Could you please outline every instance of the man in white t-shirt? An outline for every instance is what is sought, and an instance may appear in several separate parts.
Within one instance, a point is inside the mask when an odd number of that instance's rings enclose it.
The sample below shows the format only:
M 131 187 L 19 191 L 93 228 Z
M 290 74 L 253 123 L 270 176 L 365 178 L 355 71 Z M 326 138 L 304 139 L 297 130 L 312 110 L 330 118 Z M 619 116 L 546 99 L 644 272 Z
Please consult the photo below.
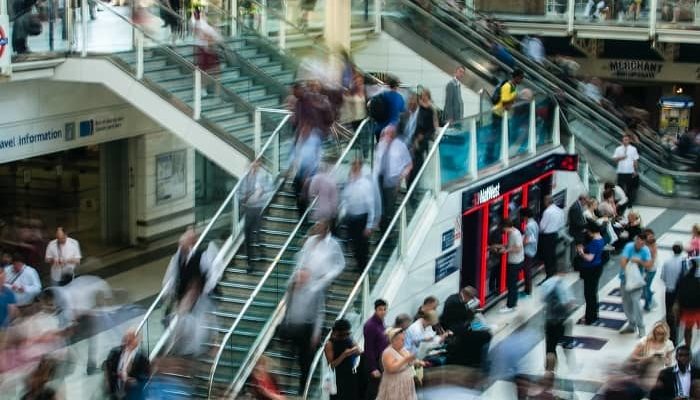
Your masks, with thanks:
M 622 140 L 622 145 L 617 147 L 613 155 L 613 159 L 617 164 L 617 183 L 625 192 L 629 199 L 627 206 L 631 206 L 635 200 L 638 175 L 638 165 L 639 155 L 637 150 L 631 143 L 631 135 L 625 134 Z
M 67 236 L 62 227 L 58 227 L 56 231 L 56 238 L 49 243 L 46 249 L 45 261 L 51 266 L 51 277 L 52 285 L 57 286 L 64 286 L 73 280 L 76 268 L 80 263 L 82 257 L 78 241 Z
M 514 225 L 513 221 L 507 219 L 503 224 L 503 231 L 507 236 L 507 244 L 498 248 L 499 252 L 507 254 L 507 286 L 508 290 L 507 299 L 507 304 L 499 311 L 505 313 L 515 311 L 517 306 L 518 294 L 518 279 L 520 271 L 523 268 L 525 259 L 523 237 L 519 230 Z

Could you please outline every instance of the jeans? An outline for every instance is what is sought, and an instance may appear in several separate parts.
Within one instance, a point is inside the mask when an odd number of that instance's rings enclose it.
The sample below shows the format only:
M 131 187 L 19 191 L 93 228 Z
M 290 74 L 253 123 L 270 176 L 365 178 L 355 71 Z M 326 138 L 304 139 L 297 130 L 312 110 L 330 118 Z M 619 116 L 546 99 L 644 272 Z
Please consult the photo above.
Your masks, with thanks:
M 514 264 L 508 263 L 507 268 L 507 287 L 508 291 L 507 298 L 507 308 L 513 308 L 517 306 L 518 294 L 518 276 L 520 271 L 524 264 L 523 262 L 519 263 Z
M 623 310 L 630 326 L 642 330 L 644 329 L 643 319 L 641 309 L 640 302 L 642 295 L 643 288 L 639 288 L 632 291 L 626 291 L 623 286 L 620 287 L 623 303 Z
M 591 324 L 597 320 L 598 320 L 598 290 L 599 282 L 602 272 L 602 266 L 596 267 L 585 267 L 581 269 L 580 274 L 583 281 L 584 291 L 584 297 L 586 305 L 585 318 L 587 324 Z
M 645 285 L 643 288 L 644 308 L 646 311 L 650 311 L 653 300 L 653 293 L 651 289 L 651 285 L 656 272 L 655 270 L 653 271 L 646 271 L 644 274 L 645 281 Z

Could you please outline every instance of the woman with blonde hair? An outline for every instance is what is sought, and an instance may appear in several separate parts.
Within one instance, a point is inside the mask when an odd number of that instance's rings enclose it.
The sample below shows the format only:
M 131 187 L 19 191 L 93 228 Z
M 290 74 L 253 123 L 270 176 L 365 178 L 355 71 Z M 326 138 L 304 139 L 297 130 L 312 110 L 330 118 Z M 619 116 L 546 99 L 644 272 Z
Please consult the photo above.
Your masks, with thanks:
M 390 344 L 384 351 L 382 355 L 382 364 L 384 369 L 376 400 L 417 400 L 417 396 L 414 381 L 414 369 L 410 368 L 415 364 L 423 364 L 416 360 L 416 356 L 407 351 L 404 347 L 405 339 L 405 335 L 403 329 L 399 328 L 389 328 L 386 333 Z
M 641 339 L 635 347 L 630 357 L 630 361 L 647 365 L 646 373 L 642 383 L 645 390 L 650 390 L 653 386 L 660 371 L 664 368 L 675 365 L 674 350 L 674 346 L 670 338 L 670 329 L 665 321 L 659 321 L 655 323 L 647 336 Z

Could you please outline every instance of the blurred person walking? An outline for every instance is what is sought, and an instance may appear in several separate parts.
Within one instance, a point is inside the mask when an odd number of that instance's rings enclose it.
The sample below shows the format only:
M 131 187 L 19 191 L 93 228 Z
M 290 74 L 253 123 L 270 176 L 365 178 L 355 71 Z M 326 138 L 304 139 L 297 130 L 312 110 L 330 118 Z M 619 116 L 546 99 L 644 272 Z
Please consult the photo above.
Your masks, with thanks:
M 678 286 L 677 305 L 678 303 L 680 323 L 684 325 L 684 344 L 690 347 L 692 342 L 693 332 L 696 327 L 700 327 L 700 296 L 697 294 L 700 293 L 700 272 L 698 266 L 700 260 L 698 257 L 689 260 L 688 270 L 680 279 Z
M 67 235 L 62 227 L 57 227 L 56 232 L 56 238 L 49 243 L 46 249 L 45 258 L 47 264 L 51 265 L 51 280 L 53 286 L 64 286 L 73 280 L 75 276 L 75 270 L 80 263 L 82 258 L 79 242 Z
M 565 225 L 565 216 L 563 210 L 555 204 L 551 195 L 546 195 L 543 202 L 545 208 L 540 221 L 539 228 L 539 232 L 538 251 L 543 262 L 546 276 L 545 280 L 556 273 L 557 267 L 557 260 L 556 249 L 559 236 L 559 232 Z
M 598 311 L 599 307 L 598 300 L 598 293 L 599 281 L 603 271 L 604 261 L 603 257 L 605 242 L 600 231 L 600 227 L 596 224 L 591 224 L 588 229 L 590 237 L 588 243 L 577 246 L 578 254 L 581 259 L 579 266 L 579 270 L 580 276 L 583 281 L 584 298 L 586 303 L 584 320 L 586 325 L 590 325 L 594 323 L 598 320 Z
M 672 246 L 673 256 L 663 263 L 661 274 L 661 279 L 664 283 L 665 287 L 665 318 L 670 330 L 670 339 L 674 345 L 678 344 L 678 328 L 679 322 L 674 309 L 677 299 L 678 284 L 686 266 L 687 261 L 683 254 L 683 248 L 682 244 L 677 242 Z
M 564 272 L 559 272 L 542 285 L 542 291 L 541 296 L 545 306 L 545 349 L 546 347 L 545 359 L 548 360 L 546 369 L 554 372 L 557 362 L 556 348 L 564 337 L 567 329 L 567 321 L 570 314 L 575 308 L 574 298 L 569 288 L 564 285 Z M 569 353 L 566 358 L 570 365 L 573 365 L 573 354 Z
M 308 268 L 303 267 L 296 270 L 292 277 L 288 291 L 287 309 L 280 328 L 280 333 L 284 339 L 290 340 L 300 369 L 299 384 L 298 389 L 299 393 L 303 393 L 313 359 L 315 349 L 319 342 L 324 315 L 324 294 L 325 286 L 318 285 L 314 281 L 312 272 Z
M 20 400 L 53 400 L 60 399 L 55 389 L 49 386 L 49 382 L 55 379 L 57 371 L 57 362 L 48 356 L 41 359 L 36 367 L 27 377 L 25 391 Z
M 18 307 L 31 305 L 41 291 L 42 287 L 38 273 L 33 267 L 26 265 L 24 256 L 20 253 L 15 253 L 12 257 L 12 264 L 5 267 L 5 274 L 6 280 L 5 284 L 14 292 Z
M 646 244 L 646 235 L 642 233 L 635 238 L 634 242 L 627 244 L 623 250 L 620 261 L 621 269 L 619 275 L 621 283 L 620 287 L 623 303 L 623 310 L 627 318 L 627 322 L 620 331 L 620 333 L 634 333 L 636 330 L 640 338 L 645 336 L 645 329 L 640 304 L 644 283 L 641 273 L 642 268 L 648 268 L 651 264 L 651 253 Z
M 196 64 L 199 69 L 210 75 L 215 75 L 219 73 L 220 63 L 217 48 L 223 39 L 219 32 L 208 23 L 205 12 L 196 7 L 192 13 L 192 20 L 190 21 L 194 34 L 196 50 Z M 202 96 L 208 96 L 207 90 L 213 94 L 218 94 L 218 86 L 205 82 L 203 86 L 208 89 L 203 91 Z
M 308 186 L 312 177 L 316 174 L 320 162 L 322 151 L 322 133 L 320 129 L 313 126 L 313 121 L 307 116 L 311 112 L 304 107 L 299 120 L 299 124 L 298 137 L 295 144 L 292 156 L 293 167 L 296 171 L 293 182 L 293 186 L 296 197 L 298 212 L 301 217 L 304 214 L 308 206 Z
M 362 349 L 352 340 L 351 333 L 351 323 L 345 319 L 335 320 L 330 339 L 324 346 L 324 355 L 330 367 L 335 373 L 337 392 L 335 395 L 330 395 L 330 400 L 356 400 L 360 398 L 359 389 L 359 378 L 356 372 L 356 366 Z
M 273 376 L 270 372 L 270 359 L 263 354 L 258 360 L 254 369 L 251 375 L 250 383 L 254 398 L 257 400 L 284 400 L 285 396 L 281 394 L 278 384 Z
M 522 49 L 524 54 L 529 58 L 538 64 L 543 64 L 546 59 L 546 54 L 545 50 L 544 45 L 541 39 L 538 35 L 531 35 L 525 37 L 522 42 Z
M 416 356 L 408 352 L 404 347 L 405 341 L 405 335 L 402 329 L 396 328 L 390 328 L 386 334 L 389 344 L 382 354 L 382 362 L 384 373 L 379 388 L 376 400 L 417 400 L 414 379 L 414 371 L 411 367 L 416 364 L 422 364 L 422 362 L 416 360 Z
M 381 231 L 385 232 L 395 212 L 397 199 L 402 182 L 408 177 L 413 166 L 410 154 L 405 144 L 400 140 L 396 140 L 396 127 L 390 124 L 384 131 L 380 140 L 377 144 L 375 152 L 375 167 L 381 192 L 382 206 L 382 216 L 380 226 Z
M 137 400 L 145 398 L 144 393 L 145 386 L 150 376 L 150 363 L 147 355 L 143 353 L 139 347 L 140 338 L 135 330 L 130 330 L 124 336 L 122 340 L 122 344 L 112 349 L 104 363 L 105 380 L 107 387 L 107 394 L 109 399 L 116 399 Z
M 356 159 L 352 164 L 348 180 L 342 193 L 342 197 L 341 208 L 344 212 L 344 224 L 346 225 L 350 243 L 358 270 L 363 271 L 367 265 L 369 256 L 369 238 L 375 225 L 375 214 L 377 206 L 376 202 L 376 190 L 370 178 L 364 174 L 362 169 L 363 165 L 362 160 Z
M 462 66 L 458 66 L 455 70 L 453 77 L 446 85 L 445 94 L 444 118 L 448 123 L 452 124 L 456 121 L 463 119 L 464 109 L 464 105 L 462 97 L 461 88 L 462 87 L 461 80 L 464 76 L 465 72 L 465 68 Z
M 297 270 L 303 268 L 308 270 L 314 285 L 324 289 L 330 285 L 337 276 L 341 274 L 345 267 L 345 258 L 341 247 L 336 238 L 332 236 L 329 222 L 325 220 L 321 220 L 315 224 L 309 232 L 309 236 L 297 255 Z
M 381 361 L 382 354 L 389 344 L 388 338 L 385 333 L 386 328 L 384 322 L 387 311 L 387 302 L 381 299 L 377 299 L 374 303 L 374 313 L 363 326 L 363 330 L 365 353 L 365 363 L 369 377 L 369 381 L 367 385 L 367 392 L 365 398 L 367 400 L 374 400 L 376 399 L 382 375 L 383 367 Z
M 255 247 L 259 242 L 259 238 L 261 226 L 263 210 L 269 198 L 272 188 L 271 176 L 261 167 L 259 159 L 251 163 L 249 171 L 242 183 L 242 203 L 244 207 L 245 217 L 245 223 L 244 232 L 246 245 L 247 263 L 247 272 L 251 273 L 254 267 L 253 261 L 258 259 L 255 251 Z
M 336 220 L 338 209 L 338 190 L 337 183 L 332 170 L 333 164 L 331 159 L 321 163 L 318 173 L 312 177 L 309 186 L 308 195 L 310 200 L 317 198 L 314 208 L 311 214 L 311 221 L 326 221 L 331 232 L 335 232 Z
M 636 147 L 631 144 L 632 140 L 631 135 L 626 133 L 623 136 L 621 145 L 616 148 L 612 158 L 617 164 L 617 184 L 624 190 L 628 197 L 628 207 L 630 207 L 635 203 L 639 176 L 638 175 L 638 165 L 639 155 Z
M 528 208 L 524 208 L 520 210 L 520 216 L 521 222 L 524 226 L 523 238 L 523 242 L 525 258 L 523 270 L 524 270 L 524 292 L 526 296 L 531 296 L 532 292 L 532 272 L 537 265 L 537 257 L 539 234 L 539 227 L 537 223 L 534 219 L 532 210 Z
M 678 400 L 691 399 L 691 389 L 694 381 L 700 380 L 700 370 L 691 366 L 692 357 L 690 345 L 681 345 L 676 350 L 676 365 L 667 367 L 659 373 L 656 385 L 652 390 L 649 396 L 650 400 Z
M 193 227 L 189 226 L 180 238 L 178 250 L 171 259 L 163 279 L 163 286 L 166 292 L 170 297 L 170 301 L 166 311 L 166 318 L 172 308 L 176 308 L 186 295 L 189 287 L 193 282 L 203 286 L 206 279 L 200 265 L 201 263 L 201 256 L 204 250 L 200 248 L 194 249 L 197 239 L 197 235 Z
M 390 76 L 387 80 L 388 89 L 376 95 L 370 100 L 369 109 L 369 114 L 375 121 L 375 130 L 374 128 L 375 139 L 378 143 L 385 129 L 389 126 L 393 126 L 395 131 L 398 126 L 401 114 L 406 110 L 404 98 L 398 91 L 399 87 L 399 80 Z
M 419 111 L 418 96 L 412 92 L 409 95 L 406 111 L 401 114 L 397 129 L 398 131 L 398 135 L 409 148 L 413 142 L 413 141 L 418 119 Z

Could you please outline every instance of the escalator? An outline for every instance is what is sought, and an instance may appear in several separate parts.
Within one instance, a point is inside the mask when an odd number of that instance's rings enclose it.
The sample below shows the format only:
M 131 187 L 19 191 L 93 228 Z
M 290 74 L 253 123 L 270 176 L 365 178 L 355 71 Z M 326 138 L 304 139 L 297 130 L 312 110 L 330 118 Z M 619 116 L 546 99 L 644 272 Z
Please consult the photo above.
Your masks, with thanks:
M 494 43 L 504 46 L 517 45 L 515 39 L 503 35 L 495 36 L 486 22 L 488 17 L 472 12 L 469 16 L 440 2 L 426 0 L 421 7 L 411 0 L 393 0 L 388 3 L 383 19 L 385 31 L 429 60 L 436 58 L 436 54 L 449 57 L 456 63 L 461 63 L 472 73 L 471 81 L 465 82 L 476 92 L 484 88 L 485 82 L 490 90 L 501 81 L 507 78 L 511 67 L 498 60 L 489 50 Z M 570 132 L 576 137 L 578 148 L 594 155 L 608 165 L 608 170 L 615 169 L 612 154 L 627 124 L 616 115 L 585 96 L 580 90 L 577 82 L 566 78 L 559 67 L 548 61 L 540 65 L 513 48 L 508 48 L 516 67 L 524 70 L 526 74 L 525 86 L 531 88 L 537 93 L 545 93 L 557 99 Z M 640 172 L 642 186 L 658 195 L 686 198 L 700 198 L 700 173 L 677 171 L 664 167 L 667 163 L 667 153 L 654 142 L 643 137 L 638 149 L 642 155 L 640 162 Z M 490 107 L 487 101 L 482 108 Z

